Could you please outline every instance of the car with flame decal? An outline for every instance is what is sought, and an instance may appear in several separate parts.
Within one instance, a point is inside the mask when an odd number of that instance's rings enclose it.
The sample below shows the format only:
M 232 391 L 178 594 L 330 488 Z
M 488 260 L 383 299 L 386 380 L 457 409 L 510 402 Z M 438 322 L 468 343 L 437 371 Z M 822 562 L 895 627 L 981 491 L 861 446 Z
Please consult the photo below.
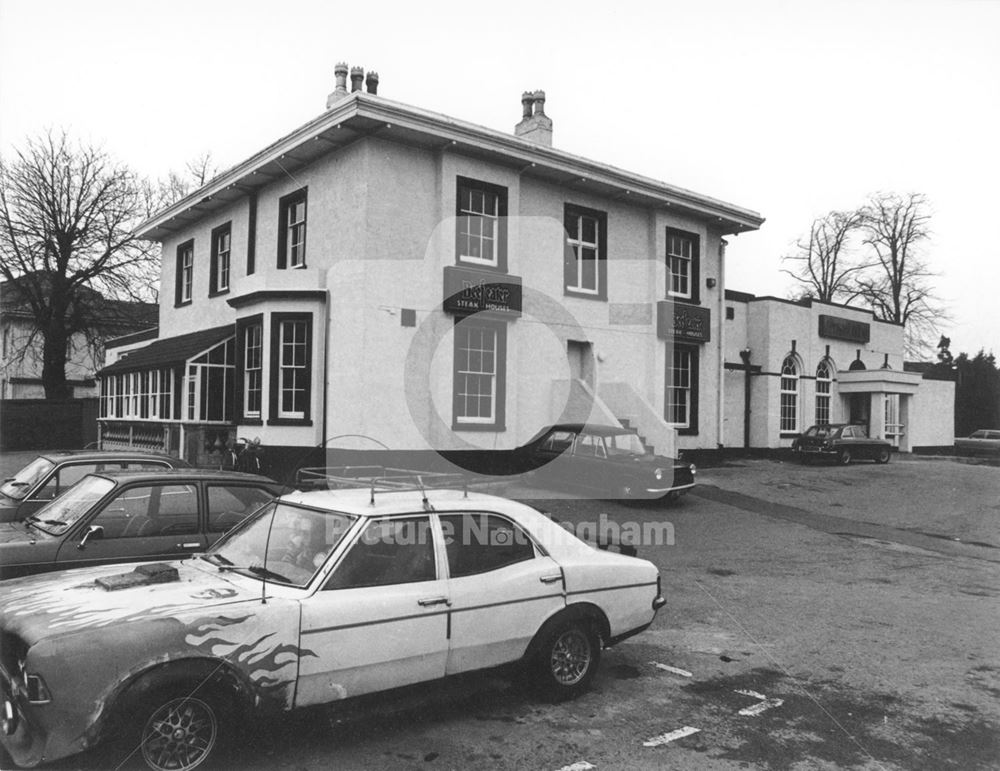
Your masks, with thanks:
M 86 568 L 0 581 L 0 611 L 2 707 L 0 741 L 18 765 L 31 766 L 65 757 L 116 738 L 124 752 L 137 750 L 152 770 L 193 769 L 221 751 L 234 728 L 250 719 L 481 669 L 514 665 L 551 699 L 571 698 L 589 686 L 603 649 L 646 629 L 664 604 L 657 567 L 645 560 L 592 547 L 536 509 L 504 498 L 456 490 L 378 491 L 373 488 L 291 493 L 262 507 L 202 554 L 182 561 Z

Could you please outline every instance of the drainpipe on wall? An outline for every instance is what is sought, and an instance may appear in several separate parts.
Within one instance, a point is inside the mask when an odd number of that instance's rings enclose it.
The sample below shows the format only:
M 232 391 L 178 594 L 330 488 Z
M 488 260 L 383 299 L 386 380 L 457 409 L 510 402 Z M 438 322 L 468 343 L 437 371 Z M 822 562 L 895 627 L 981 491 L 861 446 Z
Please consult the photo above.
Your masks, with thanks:
M 750 428 L 751 406 L 751 351 L 748 347 L 740 351 L 740 356 L 743 362 L 745 379 L 744 386 L 744 450 L 750 450 Z
M 717 313 L 718 335 L 717 412 L 717 448 L 721 450 L 724 446 L 725 440 L 724 420 L 725 416 L 725 328 L 725 255 L 727 244 L 726 240 L 720 238 L 719 251 L 719 263 L 717 288 L 718 294 Z

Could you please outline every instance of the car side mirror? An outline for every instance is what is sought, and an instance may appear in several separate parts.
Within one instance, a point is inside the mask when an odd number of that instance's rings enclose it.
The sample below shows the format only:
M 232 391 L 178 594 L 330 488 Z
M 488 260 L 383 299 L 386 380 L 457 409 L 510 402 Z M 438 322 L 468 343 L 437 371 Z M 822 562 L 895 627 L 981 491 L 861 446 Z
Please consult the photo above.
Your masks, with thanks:
M 90 527 L 76 548 L 83 550 L 85 548 L 88 541 L 92 539 L 97 540 L 103 539 L 104 535 L 104 528 L 100 525 L 91 525 Z

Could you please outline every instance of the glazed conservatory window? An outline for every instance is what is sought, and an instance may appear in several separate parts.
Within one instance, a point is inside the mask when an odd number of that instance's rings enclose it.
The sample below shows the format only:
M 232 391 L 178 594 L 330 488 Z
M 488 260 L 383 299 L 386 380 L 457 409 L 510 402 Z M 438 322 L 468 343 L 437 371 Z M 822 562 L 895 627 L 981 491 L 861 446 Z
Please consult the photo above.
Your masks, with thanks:
M 186 378 L 187 401 L 185 414 L 187 419 L 193 421 L 231 421 L 233 412 L 232 392 L 235 367 L 234 360 L 234 338 L 230 338 L 188 362 Z
M 819 425 L 828 425 L 830 421 L 830 414 L 832 379 L 831 368 L 829 362 L 825 360 L 817 367 L 816 378 L 816 400 L 815 423 Z
M 797 362 L 793 356 L 787 356 L 782 364 L 780 386 L 780 433 L 795 433 L 798 429 L 798 392 L 799 376 Z

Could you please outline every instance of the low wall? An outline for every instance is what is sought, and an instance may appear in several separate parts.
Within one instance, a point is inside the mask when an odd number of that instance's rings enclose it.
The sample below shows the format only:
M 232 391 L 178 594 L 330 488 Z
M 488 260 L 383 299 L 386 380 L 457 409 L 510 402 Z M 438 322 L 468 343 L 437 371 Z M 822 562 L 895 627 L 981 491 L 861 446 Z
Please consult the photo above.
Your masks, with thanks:
M 9 451 L 26 450 L 81 449 L 97 442 L 97 422 L 99 403 L 98 398 L 88 398 L 56 401 L 40 399 L 4 400 L 0 403 L 0 449 Z

